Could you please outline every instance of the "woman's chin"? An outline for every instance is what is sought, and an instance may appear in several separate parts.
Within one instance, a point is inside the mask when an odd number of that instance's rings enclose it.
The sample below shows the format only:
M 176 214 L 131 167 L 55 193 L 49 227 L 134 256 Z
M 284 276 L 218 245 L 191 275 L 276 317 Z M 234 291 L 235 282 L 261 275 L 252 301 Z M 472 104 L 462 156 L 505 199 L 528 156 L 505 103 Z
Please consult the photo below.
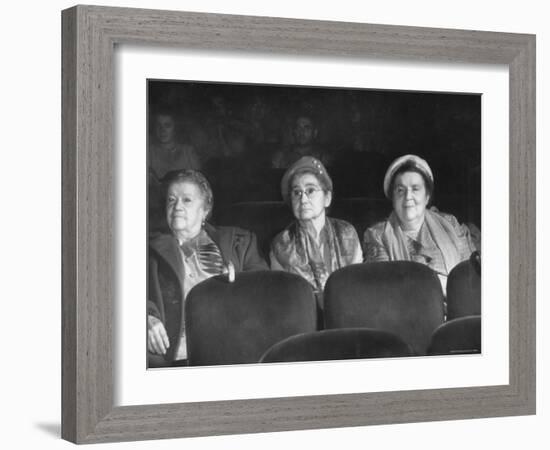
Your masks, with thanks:
M 174 232 L 186 232 L 188 227 L 186 221 L 182 220 L 174 219 L 171 223 L 170 229 Z
M 405 214 L 398 215 L 399 220 L 402 225 L 410 225 L 416 223 L 418 223 L 418 221 L 422 221 L 422 217 L 419 215 L 415 213 L 411 213 L 409 214 L 405 213 Z
M 314 219 L 314 215 L 313 212 L 309 211 L 307 211 L 300 213 L 297 217 L 297 219 L 300 221 L 306 221 Z

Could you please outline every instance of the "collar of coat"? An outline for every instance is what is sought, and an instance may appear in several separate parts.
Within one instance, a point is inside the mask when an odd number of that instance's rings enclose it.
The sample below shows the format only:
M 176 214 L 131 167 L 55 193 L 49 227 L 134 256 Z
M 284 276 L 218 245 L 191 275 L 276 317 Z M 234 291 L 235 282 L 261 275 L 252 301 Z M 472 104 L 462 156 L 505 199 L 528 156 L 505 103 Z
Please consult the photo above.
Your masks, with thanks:
M 173 234 L 163 234 L 153 238 L 150 242 L 150 248 L 169 265 L 183 286 L 183 263 L 178 240 Z M 234 236 L 236 228 L 230 227 L 226 227 L 218 228 L 206 223 L 203 228 L 209 236 L 216 244 L 220 250 L 224 263 L 227 264 L 227 258 L 232 252 L 231 246 L 236 240 Z M 228 236 L 229 229 L 231 232 Z

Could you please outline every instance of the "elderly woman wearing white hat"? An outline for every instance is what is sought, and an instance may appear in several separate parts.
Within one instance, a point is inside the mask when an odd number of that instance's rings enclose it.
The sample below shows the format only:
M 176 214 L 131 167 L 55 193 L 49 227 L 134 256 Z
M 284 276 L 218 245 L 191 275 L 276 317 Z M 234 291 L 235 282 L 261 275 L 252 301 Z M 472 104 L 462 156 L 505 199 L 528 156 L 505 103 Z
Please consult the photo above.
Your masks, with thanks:
M 428 208 L 433 194 L 434 178 L 431 170 L 426 161 L 415 155 L 405 155 L 395 160 L 387 170 L 384 180 L 384 194 L 392 201 L 393 211 L 387 220 L 367 229 L 364 235 L 365 261 L 380 261 L 409 260 L 426 264 L 438 274 L 445 293 L 447 277 L 453 267 L 470 256 L 479 247 L 474 242 L 467 227 L 458 223 L 457 219 L 452 215 L 439 212 L 436 208 Z
M 282 270 L 298 274 L 307 280 L 313 287 L 319 303 L 319 307 L 322 308 L 322 294 L 327 278 L 333 271 L 348 265 L 362 262 L 363 258 L 360 242 L 355 229 L 351 224 L 342 220 L 326 217 L 326 209 L 331 205 L 333 188 L 332 181 L 323 164 L 316 158 L 306 156 L 301 158 L 288 168 L 281 181 L 282 198 L 289 204 L 296 220 L 276 236 L 272 242 L 270 255 L 271 269 Z

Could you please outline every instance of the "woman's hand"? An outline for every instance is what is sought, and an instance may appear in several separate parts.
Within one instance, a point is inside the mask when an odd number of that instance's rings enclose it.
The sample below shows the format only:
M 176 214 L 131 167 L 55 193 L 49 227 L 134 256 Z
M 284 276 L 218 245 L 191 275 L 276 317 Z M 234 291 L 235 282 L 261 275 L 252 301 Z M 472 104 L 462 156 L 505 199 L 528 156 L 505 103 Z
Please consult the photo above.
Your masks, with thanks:
M 147 321 L 148 325 L 148 332 L 147 343 L 148 351 L 154 354 L 164 355 L 166 352 L 170 345 L 166 330 L 161 320 L 154 316 L 148 315 Z

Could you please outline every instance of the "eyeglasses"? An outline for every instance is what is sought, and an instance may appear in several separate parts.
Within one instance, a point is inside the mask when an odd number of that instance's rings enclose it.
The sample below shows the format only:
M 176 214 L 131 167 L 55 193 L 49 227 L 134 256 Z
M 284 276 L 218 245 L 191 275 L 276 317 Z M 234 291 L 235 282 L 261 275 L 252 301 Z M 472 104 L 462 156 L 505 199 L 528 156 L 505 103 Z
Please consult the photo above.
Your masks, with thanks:
M 303 190 L 299 189 L 292 189 L 291 191 L 291 195 L 292 199 L 301 199 L 304 194 L 305 194 L 308 199 L 310 199 L 318 193 L 322 191 L 322 189 L 315 187 L 309 187 Z

